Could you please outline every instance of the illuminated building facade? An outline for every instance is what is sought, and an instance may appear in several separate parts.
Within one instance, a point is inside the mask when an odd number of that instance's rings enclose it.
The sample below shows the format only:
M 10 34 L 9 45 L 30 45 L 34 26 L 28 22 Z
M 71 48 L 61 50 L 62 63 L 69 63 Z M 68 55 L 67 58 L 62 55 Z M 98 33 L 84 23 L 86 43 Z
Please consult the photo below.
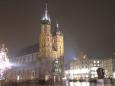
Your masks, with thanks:
M 112 75 L 115 73 L 115 58 L 113 57 L 109 57 L 111 58 L 105 58 L 103 61 L 103 67 L 105 70 L 106 77 L 113 77 L 111 76 L 115 77 L 115 76 Z
M 69 79 L 77 79 L 75 80 L 84 79 L 97 78 L 98 77 L 97 74 L 97 69 L 101 67 L 102 68 L 105 70 L 105 77 L 109 77 L 113 75 L 112 74 L 114 75 L 114 66 L 115 60 L 114 60 L 111 58 L 105 58 L 101 59 L 97 58 L 90 58 L 86 55 L 84 55 L 82 56 L 76 60 L 75 60 L 71 62 L 70 63 L 70 68 L 69 69 L 65 71 L 65 76 Z
M 31 51 L 33 52 L 31 52 L 23 53 L 26 51 L 22 51 L 23 55 L 20 55 L 11 59 L 12 62 L 16 64 L 16 67 L 13 67 L 13 68 L 10 73 L 9 71 L 9 76 L 10 80 L 17 81 L 25 81 L 34 79 L 41 80 L 46 80 L 44 81 L 50 80 L 57 81 L 61 81 L 63 76 L 63 72 L 64 56 L 64 41 L 63 34 L 59 27 L 59 23 L 58 25 L 57 23 L 55 29 L 53 33 L 50 32 L 52 32 L 51 21 L 50 17 L 48 16 L 48 12 L 47 7 L 46 5 L 45 13 L 42 18 L 41 21 L 41 30 L 38 44 L 32 47 L 31 48 L 33 49 L 28 48 L 24 50 Z

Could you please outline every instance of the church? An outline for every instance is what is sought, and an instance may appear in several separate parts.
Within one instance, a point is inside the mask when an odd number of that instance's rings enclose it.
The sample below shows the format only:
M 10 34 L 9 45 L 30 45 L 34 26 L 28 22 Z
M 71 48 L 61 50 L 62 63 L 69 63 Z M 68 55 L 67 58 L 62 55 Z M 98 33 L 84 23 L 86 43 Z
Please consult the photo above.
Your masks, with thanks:
M 57 24 L 54 32 L 52 34 L 51 31 L 52 27 L 51 26 L 51 20 L 48 14 L 47 5 L 46 6 L 46 7 L 44 15 L 41 20 L 41 31 L 39 41 L 39 54 L 41 58 L 39 59 L 41 59 L 40 63 L 43 65 L 41 67 L 43 68 L 40 68 L 41 72 L 40 71 L 41 75 L 40 73 L 41 77 L 43 77 L 45 77 L 46 79 L 51 77 L 52 78 L 53 74 L 54 76 L 55 74 L 54 79 L 56 79 L 56 74 L 57 76 L 59 72 L 62 76 L 62 73 L 63 69 L 62 69 L 64 57 L 64 45 L 63 34 L 61 30 L 60 32 L 59 24 Z M 45 74 L 43 74 L 43 76 L 42 75 L 42 74 L 44 71 L 45 68 Z M 58 78 L 59 79 L 60 79 L 59 75 Z M 47 69 L 46 67 L 47 64 Z
M 20 82 L 32 80 L 36 80 L 53 81 L 62 81 L 64 70 L 64 37 L 62 31 L 61 31 L 58 23 L 57 23 L 54 31 L 52 33 L 52 28 L 50 16 L 48 15 L 47 4 L 46 5 L 45 11 L 40 21 L 41 21 L 41 29 L 39 37 L 38 44 L 32 45 L 34 46 L 29 46 L 28 48 L 22 49 L 22 53 L 15 57 L 13 57 L 9 60 L 15 65 L 8 71 L 7 72 L 7 81 Z

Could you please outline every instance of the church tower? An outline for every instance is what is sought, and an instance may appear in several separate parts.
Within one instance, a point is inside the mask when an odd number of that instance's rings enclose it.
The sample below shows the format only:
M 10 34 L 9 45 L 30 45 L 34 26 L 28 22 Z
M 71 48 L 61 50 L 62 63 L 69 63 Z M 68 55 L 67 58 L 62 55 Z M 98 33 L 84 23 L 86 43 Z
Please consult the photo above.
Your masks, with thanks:
M 62 81 L 63 76 L 64 72 L 64 68 L 63 70 L 64 66 L 64 45 L 63 34 L 59 27 L 59 24 L 56 24 L 56 26 L 53 36 L 53 49 L 57 54 L 57 56 L 54 61 L 53 66 L 53 73 L 54 77 L 56 80 L 57 81 Z
M 54 44 L 53 44 L 55 49 L 57 52 L 57 58 L 63 57 L 64 55 L 64 45 L 63 34 L 61 30 L 60 32 L 59 24 L 56 24 L 56 28 L 54 33 L 53 40 Z
M 39 44 L 40 42 L 39 46 L 40 44 L 39 48 L 40 46 L 40 51 L 41 57 L 50 57 L 52 49 L 52 40 L 51 27 L 51 21 L 49 15 L 48 16 L 47 3 L 46 5 L 45 14 L 43 16 L 41 20 L 41 28 L 40 39 Z

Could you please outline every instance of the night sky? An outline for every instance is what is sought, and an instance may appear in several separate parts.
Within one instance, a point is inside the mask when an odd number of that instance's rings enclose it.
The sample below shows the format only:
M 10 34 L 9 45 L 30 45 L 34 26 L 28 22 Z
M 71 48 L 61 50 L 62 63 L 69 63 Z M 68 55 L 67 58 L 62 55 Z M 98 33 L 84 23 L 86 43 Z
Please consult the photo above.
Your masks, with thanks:
M 60 27 L 61 31 L 62 30 L 64 34 L 65 52 L 65 59 L 67 60 L 72 59 L 78 56 L 78 53 L 82 51 L 82 52 L 86 53 L 91 56 L 98 57 L 110 57 L 115 50 L 115 14 L 114 5 L 115 3 L 110 0 L 60 0 L 47 0 L 48 6 L 48 12 L 51 18 L 52 24 L 52 28 L 54 28 L 56 23 L 55 20 L 59 21 Z M 9 50 L 9 55 L 12 56 L 16 54 L 20 49 L 34 44 L 38 42 L 40 30 L 40 20 L 43 14 L 44 14 L 45 4 L 45 0 L 0 0 L 0 44 L 4 42 L 7 46 Z

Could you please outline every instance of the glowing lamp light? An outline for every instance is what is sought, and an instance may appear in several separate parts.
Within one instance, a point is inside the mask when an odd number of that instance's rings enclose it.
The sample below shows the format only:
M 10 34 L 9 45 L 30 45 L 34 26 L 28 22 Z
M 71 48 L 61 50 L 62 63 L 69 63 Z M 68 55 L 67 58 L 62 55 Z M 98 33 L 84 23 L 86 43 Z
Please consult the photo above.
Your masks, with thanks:
M 81 69 L 70 70 L 70 74 L 80 74 L 89 73 L 89 69 L 85 68 Z
M 20 80 L 20 76 L 18 75 L 17 77 L 17 81 L 19 81 Z
M 6 79 L 5 78 L 5 73 L 7 69 L 11 68 L 11 63 L 10 63 L 8 58 L 7 57 L 6 52 L 0 51 L 0 80 Z
M 93 67 L 90 69 L 96 71 L 98 68 L 99 67 Z
M 113 74 L 113 78 L 115 79 L 115 71 Z

